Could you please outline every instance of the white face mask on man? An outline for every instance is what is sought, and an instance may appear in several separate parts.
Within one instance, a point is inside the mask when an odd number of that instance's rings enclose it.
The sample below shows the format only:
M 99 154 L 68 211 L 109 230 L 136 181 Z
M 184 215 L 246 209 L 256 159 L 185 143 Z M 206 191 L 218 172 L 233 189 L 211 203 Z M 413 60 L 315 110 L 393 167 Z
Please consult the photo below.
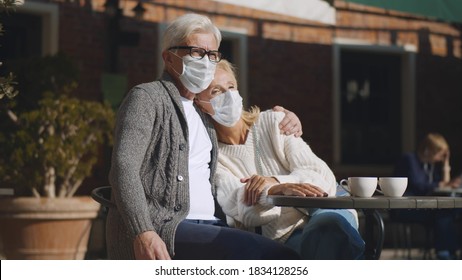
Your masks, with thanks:
M 178 74 L 179 74 L 179 78 L 183 85 L 192 93 L 197 94 L 204 90 L 209 86 L 212 81 L 214 77 L 216 67 L 216 63 L 211 62 L 207 57 L 200 59 L 196 59 L 188 55 L 181 57 L 176 54 L 177 53 L 171 52 L 182 59 L 183 65 L 183 70 L 181 74 L 172 69 Z
M 214 111 L 212 118 L 220 124 L 224 126 L 231 127 L 235 125 L 241 117 L 243 106 L 242 101 L 244 101 L 237 90 L 229 90 L 215 97 L 210 100 L 211 105 Z

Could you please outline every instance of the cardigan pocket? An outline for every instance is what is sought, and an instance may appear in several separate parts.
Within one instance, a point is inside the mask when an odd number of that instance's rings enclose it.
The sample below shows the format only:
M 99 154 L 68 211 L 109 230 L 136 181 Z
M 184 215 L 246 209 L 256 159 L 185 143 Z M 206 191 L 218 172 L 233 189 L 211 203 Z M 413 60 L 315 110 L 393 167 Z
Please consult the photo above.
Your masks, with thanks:
M 168 186 L 164 168 L 153 168 L 153 169 L 145 179 L 144 190 L 147 197 L 154 200 L 162 201 L 162 205 L 164 202 L 165 195 L 168 191 L 167 190 Z

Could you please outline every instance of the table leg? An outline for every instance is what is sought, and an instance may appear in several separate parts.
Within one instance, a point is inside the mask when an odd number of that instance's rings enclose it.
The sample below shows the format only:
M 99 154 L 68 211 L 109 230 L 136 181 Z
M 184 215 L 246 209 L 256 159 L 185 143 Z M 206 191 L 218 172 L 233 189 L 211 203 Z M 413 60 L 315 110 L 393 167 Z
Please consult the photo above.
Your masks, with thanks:
M 365 247 L 366 245 L 365 252 L 365 259 L 379 259 L 380 257 L 384 241 L 384 225 L 383 220 L 380 214 L 377 210 L 373 209 L 363 209 L 365 216 Z M 377 225 L 377 238 L 376 243 L 374 236 L 374 221 Z

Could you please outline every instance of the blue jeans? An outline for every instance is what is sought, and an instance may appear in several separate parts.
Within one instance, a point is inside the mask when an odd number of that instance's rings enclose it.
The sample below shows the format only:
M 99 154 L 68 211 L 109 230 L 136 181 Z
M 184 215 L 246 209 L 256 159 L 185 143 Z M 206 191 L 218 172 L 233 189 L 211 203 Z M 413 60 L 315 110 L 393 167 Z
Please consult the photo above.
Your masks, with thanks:
M 295 251 L 281 243 L 257 234 L 229 227 L 221 221 L 185 220 L 179 224 L 175 234 L 175 254 L 174 259 L 193 260 L 209 260 L 213 259 L 220 260 L 253 260 L 276 259 L 299 259 L 298 255 Z
M 285 244 L 299 253 L 302 259 L 334 260 L 351 259 L 364 259 L 365 243 L 361 237 L 358 230 L 358 225 L 354 216 L 351 212 L 345 209 L 314 209 L 308 222 L 304 227 L 296 230 L 292 234 L 288 239 Z

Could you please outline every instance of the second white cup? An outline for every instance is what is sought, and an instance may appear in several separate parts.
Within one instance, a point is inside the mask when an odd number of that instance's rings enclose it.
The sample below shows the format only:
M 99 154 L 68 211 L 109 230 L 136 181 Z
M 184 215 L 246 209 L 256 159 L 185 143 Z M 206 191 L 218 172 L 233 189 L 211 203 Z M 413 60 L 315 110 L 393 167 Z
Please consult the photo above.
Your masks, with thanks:
M 379 185 L 381 190 L 385 196 L 394 197 L 401 197 L 404 193 L 407 187 L 408 183 L 408 178 L 406 177 L 380 177 L 379 180 Z
M 371 197 L 375 191 L 377 187 L 378 181 L 377 177 L 348 177 L 348 179 L 342 179 L 339 184 L 347 191 L 352 195 L 358 197 Z

